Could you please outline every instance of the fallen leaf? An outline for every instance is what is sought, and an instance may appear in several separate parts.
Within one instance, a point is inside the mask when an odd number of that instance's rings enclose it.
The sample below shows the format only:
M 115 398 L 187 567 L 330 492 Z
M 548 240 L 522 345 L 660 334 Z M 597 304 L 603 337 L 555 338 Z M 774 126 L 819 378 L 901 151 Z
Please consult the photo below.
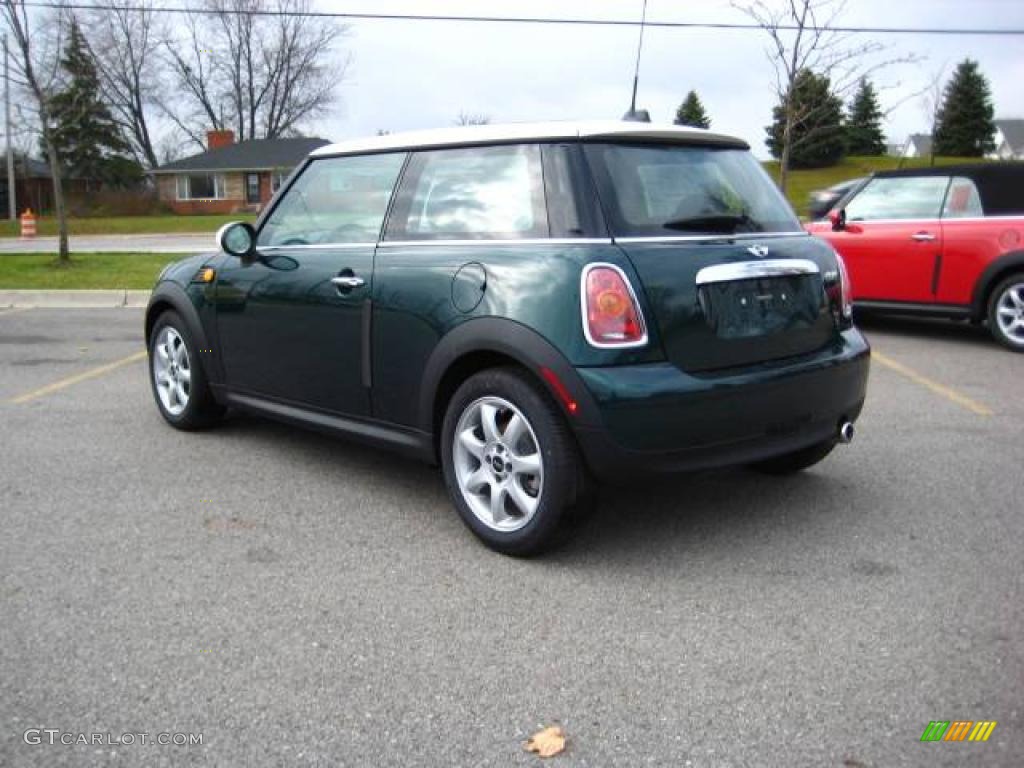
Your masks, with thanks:
M 558 726 L 550 726 L 531 736 L 524 746 L 527 751 L 534 752 L 540 757 L 545 758 L 554 756 L 562 752 L 565 748 L 566 739 L 562 728 Z

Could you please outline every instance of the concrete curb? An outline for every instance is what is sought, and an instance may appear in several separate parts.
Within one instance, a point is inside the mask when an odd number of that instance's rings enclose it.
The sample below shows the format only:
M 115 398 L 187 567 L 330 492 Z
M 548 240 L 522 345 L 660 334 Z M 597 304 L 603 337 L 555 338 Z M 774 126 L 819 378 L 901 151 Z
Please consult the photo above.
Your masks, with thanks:
M 146 307 L 151 291 L 117 289 L 115 290 L 0 290 L 0 308 L 50 308 L 73 309 L 96 308 L 118 308 L 122 307 L 135 308 Z

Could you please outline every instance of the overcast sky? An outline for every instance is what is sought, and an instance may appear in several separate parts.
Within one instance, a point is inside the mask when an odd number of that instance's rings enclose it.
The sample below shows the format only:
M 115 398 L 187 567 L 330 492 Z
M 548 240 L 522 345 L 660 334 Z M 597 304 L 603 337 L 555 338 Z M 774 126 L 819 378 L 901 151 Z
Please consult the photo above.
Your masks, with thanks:
M 460 111 L 488 114 L 492 122 L 587 118 L 617 118 L 628 108 L 637 40 L 637 28 L 398 21 L 352 21 L 345 47 L 353 56 L 348 78 L 340 89 L 338 107 L 311 125 L 312 132 L 333 140 L 375 133 L 379 128 L 394 131 L 451 125 Z M 765 52 L 767 40 L 763 32 L 647 28 L 641 65 L 638 106 L 649 110 L 654 121 L 669 121 L 688 89 L 697 89 L 717 130 L 744 137 L 764 157 L 764 133 L 774 102 L 774 74 Z M 906 34 L 880 36 L 888 57 L 914 54 L 924 61 L 887 69 L 877 76 L 883 109 L 892 109 L 885 126 L 889 141 L 902 142 L 909 133 L 926 131 L 929 125 L 922 97 L 907 98 L 923 88 L 944 65 L 948 74 L 963 57 L 976 58 L 991 83 L 997 117 L 1024 117 L 1024 37 L 936 36 Z M 850 0 L 843 21 L 851 25 L 1024 28 L 1024 2 L 1014 0 Z M 346 11 L 533 16 L 639 18 L 643 0 L 495 0 L 488 2 L 461 0 L 376 0 L 368 2 L 320 0 L 320 9 Z M 648 21 L 745 21 L 745 17 L 724 0 L 648 0 Z

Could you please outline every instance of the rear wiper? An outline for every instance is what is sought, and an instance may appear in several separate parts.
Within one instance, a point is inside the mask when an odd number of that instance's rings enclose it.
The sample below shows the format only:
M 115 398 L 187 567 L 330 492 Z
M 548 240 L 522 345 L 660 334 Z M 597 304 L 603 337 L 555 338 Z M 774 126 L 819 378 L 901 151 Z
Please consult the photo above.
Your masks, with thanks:
M 747 231 L 759 231 L 760 227 L 750 216 L 744 213 L 739 214 L 731 213 L 714 213 L 676 219 L 664 222 L 661 226 L 667 229 L 690 231 L 709 231 L 725 233 L 733 233 L 738 231 L 742 225 L 746 225 Z

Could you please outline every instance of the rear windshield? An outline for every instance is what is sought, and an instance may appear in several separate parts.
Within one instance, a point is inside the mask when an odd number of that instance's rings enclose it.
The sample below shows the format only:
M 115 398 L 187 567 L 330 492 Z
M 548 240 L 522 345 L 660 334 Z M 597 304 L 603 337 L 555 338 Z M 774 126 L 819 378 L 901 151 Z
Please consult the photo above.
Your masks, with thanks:
M 585 152 L 596 177 L 614 236 L 652 236 L 707 235 L 800 231 L 800 225 L 789 205 L 757 161 L 746 149 L 674 145 L 586 144 Z

